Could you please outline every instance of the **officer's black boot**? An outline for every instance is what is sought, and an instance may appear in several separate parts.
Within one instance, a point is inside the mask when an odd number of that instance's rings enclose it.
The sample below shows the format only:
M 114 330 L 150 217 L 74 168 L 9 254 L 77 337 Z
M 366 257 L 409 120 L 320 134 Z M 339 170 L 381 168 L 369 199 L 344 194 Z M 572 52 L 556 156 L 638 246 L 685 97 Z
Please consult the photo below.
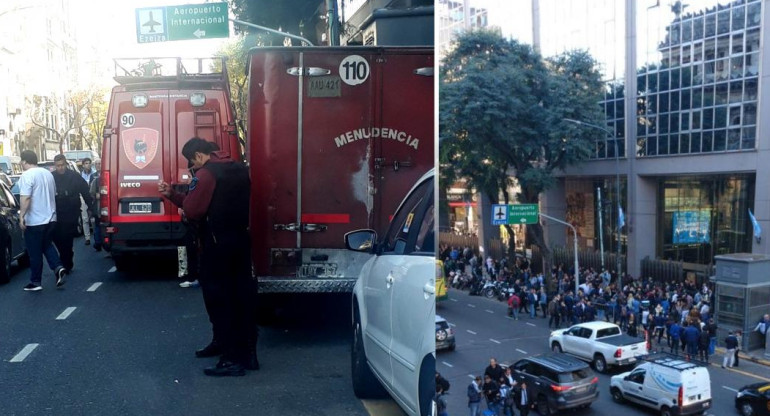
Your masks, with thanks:
M 250 335 L 247 341 L 247 348 L 246 353 L 244 359 L 243 366 L 248 370 L 259 370 L 260 366 L 258 361 L 256 348 L 257 346 L 257 336 L 256 332 Z
M 205 358 L 218 356 L 222 354 L 222 351 L 215 338 L 205 347 L 196 351 L 195 353 L 196 357 L 201 358 Z
M 216 366 L 207 368 L 204 369 L 204 373 L 209 376 L 245 376 L 245 369 L 241 364 L 222 358 L 217 364 Z

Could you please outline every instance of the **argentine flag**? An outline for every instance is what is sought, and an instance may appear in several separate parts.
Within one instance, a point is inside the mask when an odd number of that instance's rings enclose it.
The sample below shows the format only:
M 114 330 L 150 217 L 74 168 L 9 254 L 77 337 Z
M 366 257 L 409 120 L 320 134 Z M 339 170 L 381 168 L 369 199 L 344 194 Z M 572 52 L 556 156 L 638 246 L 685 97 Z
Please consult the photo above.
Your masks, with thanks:
M 758 239 L 761 237 L 761 228 L 755 217 L 752 213 L 750 209 L 748 209 L 748 211 L 753 227 L 754 237 Z
M 619 204 L 618 208 L 619 210 L 618 225 L 618 229 L 621 229 L 625 224 L 625 216 L 621 206 Z

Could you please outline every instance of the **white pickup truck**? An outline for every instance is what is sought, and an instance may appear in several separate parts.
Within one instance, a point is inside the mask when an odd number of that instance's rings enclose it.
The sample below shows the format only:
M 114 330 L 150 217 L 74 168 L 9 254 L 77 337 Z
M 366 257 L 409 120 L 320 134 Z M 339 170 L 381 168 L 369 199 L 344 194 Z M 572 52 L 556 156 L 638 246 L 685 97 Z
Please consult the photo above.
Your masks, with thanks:
M 647 354 L 647 346 L 645 341 L 623 334 L 620 328 L 615 324 L 599 321 L 582 323 L 563 330 L 553 331 L 549 338 L 549 345 L 554 352 L 563 352 L 592 363 L 597 372 L 605 373 L 609 366 L 624 366 L 634 364 L 639 356 Z

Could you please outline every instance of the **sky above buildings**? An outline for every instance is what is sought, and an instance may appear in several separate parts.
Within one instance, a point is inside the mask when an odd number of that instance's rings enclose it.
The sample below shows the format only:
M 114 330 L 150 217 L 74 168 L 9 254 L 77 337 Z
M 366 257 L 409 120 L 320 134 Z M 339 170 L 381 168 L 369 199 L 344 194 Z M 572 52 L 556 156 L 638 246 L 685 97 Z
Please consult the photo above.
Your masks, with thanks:
M 211 57 L 229 40 L 225 38 L 147 43 L 137 43 L 136 22 L 136 8 L 206 3 L 200 0 L 134 0 L 130 1 L 108 0 L 97 2 L 90 0 L 70 0 L 72 5 L 72 20 L 76 28 L 80 59 L 83 65 L 97 65 L 104 68 L 112 68 L 112 58 L 164 57 Z M 93 82 L 114 85 L 110 78 L 114 74 L 110 73 Z M 230 39 L 235 39 L 231 26 Z

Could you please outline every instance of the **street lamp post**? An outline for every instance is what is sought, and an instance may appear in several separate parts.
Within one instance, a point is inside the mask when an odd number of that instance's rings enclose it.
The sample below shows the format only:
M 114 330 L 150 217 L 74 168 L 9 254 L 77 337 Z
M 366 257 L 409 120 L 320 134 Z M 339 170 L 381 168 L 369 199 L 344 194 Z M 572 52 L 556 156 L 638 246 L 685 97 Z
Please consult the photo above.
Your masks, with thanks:
M 575 286 L 575 296 L 577 296 L 579 291 L 579 271 L 578 248 L 577 235 L 576 228 L 572 224 L 550 216 L 542 213 L 539 213 L 540 216 L 554 221 L 569 227 L 573 231 L 574 245 L 574 250 Z
M 615 174 L 616 176 L 615 181 L 617 204 L 618 225 L 617 232 L 617 253 L 616 264 L 619 281 L 621 278 L 621 261 L 620 257 L 621 249 L 620 213 L 621 206 L 620 187 L 619 162 L 618 142 L 613 133 L 605 127 L 568 118 L 564 118 L 563 121 L 569 122 L 577 125 L 591 127 L 605 132 L 607 136 L 613 139 L 615 154 Z

